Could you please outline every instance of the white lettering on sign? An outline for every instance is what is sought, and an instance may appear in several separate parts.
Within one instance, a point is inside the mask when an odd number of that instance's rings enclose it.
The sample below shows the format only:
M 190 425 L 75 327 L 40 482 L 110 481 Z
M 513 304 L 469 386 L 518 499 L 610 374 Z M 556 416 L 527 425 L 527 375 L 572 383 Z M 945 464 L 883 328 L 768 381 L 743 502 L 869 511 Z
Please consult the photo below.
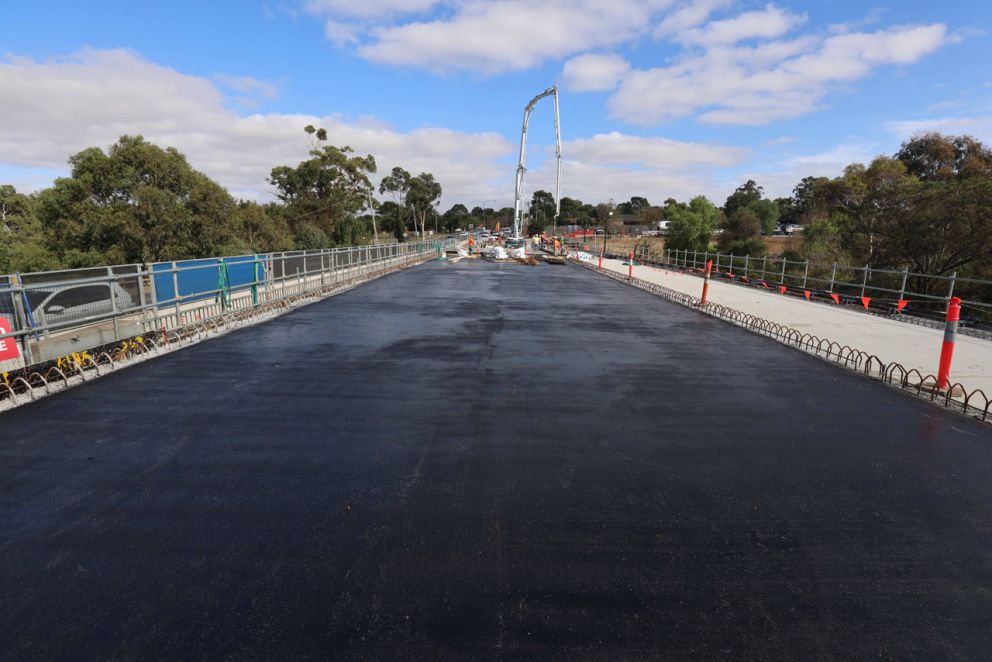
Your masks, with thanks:
M 7 339 L 0 339 L 0 352 L 3 352 L 7 350 Z

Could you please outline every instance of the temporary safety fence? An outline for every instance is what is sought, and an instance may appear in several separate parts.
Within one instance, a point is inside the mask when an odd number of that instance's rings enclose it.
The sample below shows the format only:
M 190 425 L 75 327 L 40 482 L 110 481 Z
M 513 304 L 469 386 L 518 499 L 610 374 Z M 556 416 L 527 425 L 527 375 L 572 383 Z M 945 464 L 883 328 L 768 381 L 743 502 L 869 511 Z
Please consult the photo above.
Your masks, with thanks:
M 937 275 L 912 272 L 907 268 L 899 270 L 806 261 L 790 260 L 780 256 L 753 257 L 702 251 L 659 249 L 645 242 L 633 246 L 633 259 L 651 265 L 703 274 L 708 261 L 713 260 L 713 276 L 742 285 L 758 287 L 835 305 L 854 306 L 873 313 L 898 316 L 907 321 L 939 326 L 942 322 L 948 301 L 956 294 L 962 299 L 961 332 L 982 336 L 992 334 L 992 281 L 958 276 L 956 272 L 949 275 Z M 605 251 L 607 257 L 625 259 L 631 249 L 629 243 L 612 243 L 607 240 Z M 593 244 L 579 240 L 569 242 L 571 246 L 599 248 Z
M 0 399 L 31 388 L 29 366 L 55 364 L 64 372 L 74 373 L 98 362 L 89 353 L 99 350 L 111 358 L 118 349 L 127 354 L 152 337 L 166 343 L 171 335 L 200 325 L 217 326 L 217 320 L 230 319 L 231 314 L 252 314 L 256 309 L 314 293 L 323 294 L 431 256 L 454 245 L 453 239 L 215 258 L 0 276 Z M 12 378 L 21 378 L 19 387 L 11 386 Z
M 909 369 L 896 362 L 885 363 L 878 357 L 855 348 L 807 333 L 725 306 L 708 302 L 704 304 L 697 297 L 619 272 L 603 268 L 584 260 L 575 260 L 578 264 L 609 277 L 655 294 L 668 300 L 722 319 L 761 335 L 773 338 L 787 345 L 850 369 L 950 409 L 970 415 L 992 424 L 992 399 L 981 389 L 967 391 L 962 384 L 940 384 L 936 375 L 925 375 L 915 368 Z

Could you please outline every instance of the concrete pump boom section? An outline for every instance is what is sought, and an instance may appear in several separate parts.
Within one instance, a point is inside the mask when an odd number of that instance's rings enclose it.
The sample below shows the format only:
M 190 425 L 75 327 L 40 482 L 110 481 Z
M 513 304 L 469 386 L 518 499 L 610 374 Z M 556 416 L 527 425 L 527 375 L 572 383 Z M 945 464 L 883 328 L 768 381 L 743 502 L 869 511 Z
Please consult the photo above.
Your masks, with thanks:
M 514 226 L 514 237 L 519 239 L 522 233 L 523 195 L 523 181 L 526 170 L 526 143 L 530 114 L 539 100 L 550 95 L 553 99 L 557 165 L 555 193 L 555 220 L 560 215 L 560 198 L 562 163 L 563 158 L 561 144 L 558 87 L 554 85 L 533 98 L 525 107 L 520 146 L 519 164 L 516 172 Z

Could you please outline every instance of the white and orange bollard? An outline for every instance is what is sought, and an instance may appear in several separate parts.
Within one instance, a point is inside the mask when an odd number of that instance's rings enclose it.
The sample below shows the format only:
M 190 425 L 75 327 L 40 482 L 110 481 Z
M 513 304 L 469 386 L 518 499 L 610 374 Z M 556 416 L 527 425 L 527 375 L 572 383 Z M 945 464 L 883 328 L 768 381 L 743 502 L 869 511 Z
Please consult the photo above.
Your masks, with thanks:
M 960 318 L 961 308 L 961 299 L 957 297 L 952 297 L 948 304 L 944 337 L 939 362 L 937 386 L 940 391 L 946 391 L 950 386 L 950 375 L 957 330 Z
M 633 257 L 634 255 L 632 250 L 629 254 L 629 269 L 628 280 L 632 280 L 633 278 Z
M 603 252 L 602 249 L 599 257 L 598 268 L 601 270 L 603 267 Z
M 706 265 L 705 276 L 703 285 L 702 296 L 700 302 L 700 306 L 705 306 L 707 301 L 708 292 L 713 262 L 712 260 L 708 260 Z

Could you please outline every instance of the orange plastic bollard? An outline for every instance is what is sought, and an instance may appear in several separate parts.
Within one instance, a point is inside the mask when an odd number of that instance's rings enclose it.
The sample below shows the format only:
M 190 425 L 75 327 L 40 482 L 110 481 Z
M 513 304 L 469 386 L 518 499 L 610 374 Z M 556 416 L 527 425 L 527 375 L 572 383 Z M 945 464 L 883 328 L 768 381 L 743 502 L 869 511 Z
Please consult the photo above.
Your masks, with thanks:
M 632 250 L 629 254 L 629 269 L 628 280 L 632 280 L 633 276 L 633 252 Z
M 960 319 L 961 301 L 960 297 L 952 297 L 947 308 L 945 332 L 940 356 L 938 374 L 938 389 L 942 391 L 947 390 L 950 385 L 949 379 L 958 325 Z
M 700 306 L 705 306 L 707 301 L 708 290 L 710 281 L 713 262 L 712 260 L 708 260 L 706 265 L 706 269 Z

